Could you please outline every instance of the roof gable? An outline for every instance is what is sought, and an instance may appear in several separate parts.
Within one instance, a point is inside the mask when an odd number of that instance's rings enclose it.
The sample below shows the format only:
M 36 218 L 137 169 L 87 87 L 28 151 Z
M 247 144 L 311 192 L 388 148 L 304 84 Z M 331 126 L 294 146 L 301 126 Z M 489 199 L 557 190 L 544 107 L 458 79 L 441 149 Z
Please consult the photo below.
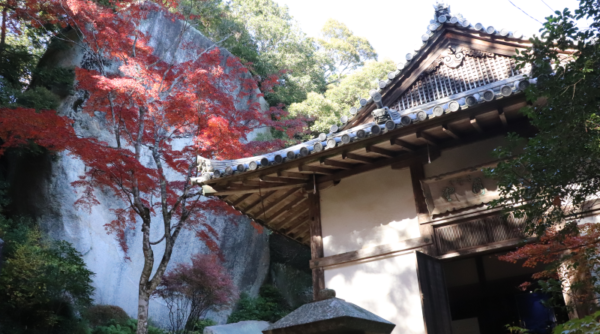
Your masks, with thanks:
M 404 86 L 400 95 L 384 103 L 392 112 L 397 112 L 397 116 L 407 116 L 421 121 L 431 117 L 441 116 L 445 112 L 454 112 L 468 107 L 478 103 L 508 96 L 521 88 L 517 85 L 529 71 L 528 67 L 518 69 L 514 59 L 506 55 L 492 53 L 471 48 L 454 45 L 448 45 L 447 49 L 430 64 L 416 75 L 412 76 L 412 80 L 408 82 L 399 82 L 398 86 Z M 359 116 L 352 126 L 373 122 L 373 117 L 367 113 L 376 107 L 364 109 L 362 117 Z M 381 98 L 385 99 L 394 92 L 390 90 Z M 484 96 L 486 91 L 495 97 Z M 372 94 L 379 93 L 373 90 Z

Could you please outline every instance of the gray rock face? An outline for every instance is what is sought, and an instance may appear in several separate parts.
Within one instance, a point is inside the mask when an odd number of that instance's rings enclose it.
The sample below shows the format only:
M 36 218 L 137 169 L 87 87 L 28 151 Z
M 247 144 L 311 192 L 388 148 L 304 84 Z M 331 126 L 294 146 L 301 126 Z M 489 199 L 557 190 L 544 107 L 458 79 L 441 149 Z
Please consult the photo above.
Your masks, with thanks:
M 264 321 L 243 321 L 237 323 L 225 325 L 216 326 L 212 326 L 205 328 L 203 334 L 261 334 L 263 330 L 267 328 L 270 324 Z
M 51 237 L 68 241 L 81 253 L 89 269 L 94 272 L 95 303 L 121 306 L 132 317 L 137 317 L 137 302 L 138 284 L 143 262 L 141 231 L 137 229 L 126 231 L 128 254 L 124 254 L 114 237 L 106 233 L 104 226 L 114 219 L 112 211 L 122 205 L 111 193 L 103 189 L 96 189 L 97 196 L 102 204 L 87 212 L 75 209 L 73 204 L 78 198 L 71 185 L 85 170 L 81 161 L 62 152 L 56 156 L 34 157 L 21 157 L 13 159 L 8 169 L 8 179 L 12 182 L 10 191 L 14 206 L 14 213 L 36 217 L 41 226 Z M 239 291 L 246 291 L 252 296 L 256 296 L 268 272 L 269 260 L 268 235 L 255 230 L 243 216 L 234 218 L 235 223 L 230 223 L 231 217 L 210 216 L 206 219 L 220 235 L 220 245 L 226 260 L 225 266 L 230 272 Z M 151 35 L 151 44 L 156 52 L 170 61 L 178 62 L 188 60 L 189 54 L 184 51 L 172 52 L 171 44 L 184 26 L 181 22 L 174 22 L 160 14 L 152 14 L 146 21 L 143 29 Z M 98 138 L 109 143 L 113 140 L 105 126 L 103 115 L 90 116 L 81 112 L 80 105 L 85 102 L 85 92 L 77 92 L 62 99 L 58 112 L 75 120 L 74 127 L 79 135 Z M 169 268 L 180 262 L 189 262 L 191 253 L 208 252 L 206 246 L 196 238 L 193 232 L 183 230 L 178 239 L 171 260 Z M 82 66 L 86 59 L 84 50 L 75 46 L 67 50 L 63 49 L 49 51 L 42 59 L 41 66 Z M 150 320 L 159 325 L 168 325 L 168 310 L 163 300 L 152 299 L 150 305 Z M 212 42 L 195 29 L 189 29 L 185 35 L 183 43 L 191 43 L 201 49 L 211 46 Z M 254 94 L 244 100 L 238 101 L 236 107 L 243 109 L 248 102 L 258 101 L 265 107 L 266 102 Z M 225 321 L 231 309 L 208 315 L 221 324 Z M 158 240 L 162 232 L 161 224 L 154 224 L 150 240 Z M 164 249 L 159 244 L 154 251 L 157 265 Z M 146 152 L 144 160 L 150 162 L 152 157 Z M 220 50 L 224 58 L 230 54 L 225 50 Z M 181 139 L 180 144 L 184 146 L 186 139 Z

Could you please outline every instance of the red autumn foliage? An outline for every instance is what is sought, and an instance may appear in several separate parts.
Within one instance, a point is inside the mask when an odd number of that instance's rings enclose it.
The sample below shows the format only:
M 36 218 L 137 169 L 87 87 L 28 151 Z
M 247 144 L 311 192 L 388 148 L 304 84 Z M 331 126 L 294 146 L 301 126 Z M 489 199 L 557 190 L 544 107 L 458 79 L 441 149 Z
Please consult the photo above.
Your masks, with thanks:
M 595 303 L 597 290 L 595 290 L 600 272 L 600 231 L 600 224 L 594 223 L 582 223 L 573 228 L 566 229 L 552 228 L 547 230 L 545 234 L 535 241 L 520 247 L 516 250 L 498 258 L 502 260 L 513 263 L 523 261 L 523 266 L 533 268 L 543 264 L 544 269 L 531 277 L 536 280 L 550 280 L 556 282 L 560 285 L 563 294 L 567 297 L 565 301 L 570 309 L 576 308 Z M 520 287 L 525 288 L 532 284 L 525 282 Z
M 230 276 L 220 263 L 219 257 L 213 254 L 194 254 L 191 264 L 180 263 L 171 271 L 164 275 L 161 283 L 155 291 L 154 295 L 163 298 L 166 302 L 170 312 L 171 330 L 176 333 L 184 328 L 191 329 L 195 321 L 203 317 L 210 310 L 220 310 L 233 304 L 237 299 L 238 294 L 235 286 Z
M 235 158 L 269 150 L 282 145 L 281 141 L 247 143 L 248 134 L 261 127 L 270 127 L 295 133 L 304 124 L 299 121 L 284 121 L 286 114 L 281 108 L 272 108 L 267 112 L 263 112 L 258 101 L 258 85 L 238 59 L 222 54 L 216 45 L 202 50 L 184 40 L 189 25 L 183 24 L 165 59 L 155 53 L 142 26 L 149 13 L 156 12 L 171 19 L 185 21 L 186 17 L 171 10 L 177 7 L 177 1 L 150 2 L 130 0 L 111 1 L 108 8 L 95 1 L 77 0 L 12 1 L 2 3 L 5 24 L 12 24 L 15 32 L 20 20 L 35 24 L 57 23 L 76 32 L 70 43 L 84 49 L 93 65 L 75 70 L 78 88 L 89 92 L 89 97 L 83 106 L 83 111 L 92 115 L 103 115 L 112 139 L 108 142 L 100 142 L 93 138 L 82 138 L 75 133 L 69 120 L 50 111 L 35 112 L 29 109 L 0 109 L 0 128 L 1 150 L 32 142 L 55 151 L 66 150 L 86 164 L 86 172 L 73 184 L 81 196 L 75 205 L 89 211 L 100 202 L 96 197 L 96 190 L 110 191 L 124 206 L 113 210 L 114 220 L 105 225 L 107 232 L 114 234 L 127 255 L 126 231 L 141 226 L 144 261 L 139 287 L 138 333 L 146 333 L 149 296 L 159 284 L 170 260 L 174 245 L 182 229 L 192 230 L 213 252 L 218 250 L 218 235 L 206 220 L 207 214 L 238 213 L 217 200 L 203 198 L 199 189 L 190 185 L 190 179 L 196 175 L 196 155 L 214 158 Z M 150 232 L 159 223 L 162 237 L 150 241 Z M 155 265 L 154 246 L 163 242 L 159 263 Z M 187 56 L 184 61 L 176 62 L 168 59 L 179 51 Z M 277 78 L 270 76 L 262 86 L 263 90 L 276 84 Z M 8 7 L 14 2 L 19 9 Z

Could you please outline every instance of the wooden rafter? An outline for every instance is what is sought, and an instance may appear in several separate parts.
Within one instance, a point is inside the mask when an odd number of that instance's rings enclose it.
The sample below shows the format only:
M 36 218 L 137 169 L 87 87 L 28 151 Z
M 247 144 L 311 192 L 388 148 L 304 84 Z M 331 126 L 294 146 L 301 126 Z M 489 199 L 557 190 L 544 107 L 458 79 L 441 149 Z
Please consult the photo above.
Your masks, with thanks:
M 324 163 L 325 165 L 343 169 L 351 169 L 356 166 L 355 165 L 355 164 L 350 163 L 337 160 L 329 159 L 328 159 L 324 161 Z
M 497 113 L 498 113 L 499 118 L 501 121 L 504 127 L 508 126 L 508 119 L 507 121 L 506 115 L 503 108 L 502 107 L 498 107 Z
M 418 146 L 399 139 L 397 138 L 392 138 L 390 141 L 391 144 L 397 146 L 398 146 L 404 150 L 409 152 L 413 152 L 417 150 L 418 150 Z
M 299 198 L 298 200 L 294 200 L 287 204 L 281 208 L 276 212 L 270 215 L 269 218 L 273 221 L 277 220 L 280 217 L 290 210 L 294 209 L 296 207 L 301 205 L 305 205 L 307 200 L 306 198 Z
M 284 171 L 280 171 L 276 174 L 281 178 L 296 179 L 305 180 L 309 180 L 310 178 L 310 176 L 300 173 L 294 172 Z
M 360 162 L 361 163 L 365 163 L 369 164 L 375 162 L 377 159 L 369 157 L 367 157 L 357 154 L 353 153 L 349 153 L 343 152 L 342 154 L 342 158 L 344 159 L 348 159 Z
M 249 197 L 253 195 L 253 193 L 249 193 L 247 194 L 241 195 L 239 198 L 231 202 L 231 204 L 235 207 L 236 207 L 243 202 Z
M 235 194 L 239 194 L 258 193 L 264 191 L 279 190 L 284 189 L 295 188 L 299 188 L 305 186 L 304 184 L 298 184 L 294 185 L 290 185 L 272 186 L 261 188 L 234 188 L 230 190 L 223 190 L 205 194 L 207 196 L 222 196 Z
M 480 133 L 483 133 L 483 130 L 479 124 L 477 120 L 473 115 L 471 118 L 470 116 L 470 123 L 472 127 Z
M 373 146 L 368 146 L 366 147 L 366 151 L 370 153 L 375 153 L 379 154 L 383 156 L 392 158 L 398 156 L 400 152 L 395 151 L 387 149 L 372 145 Z
M 424 141 L 428 144 L 435 146 L 438 146 L 439 144 L 439 139 L 423 131 L 420 131 L 416 133 L 416 137 L 423 140 Z
M 277 191 L 272 191 L 264 193 L 262 197 L 259 196 L 256 200 L 245 207 L 244 210 L 248 212 L 254 209 L 258 204 L 263 203 L 264 203 L 264 201 L 274 195 Z
M 455 139 L 459 139 L 459 136 L 446 125 L 443 125 L 442 127 L 442 131 L 449 136 Z
M 299 170 L 302 172 L 314 173 L 327 175 L 331 175 L 335 173 L 337 171 L 334 169 L 317 166 L 305 165 L 301 165 L 303 166 L 299 166 Z

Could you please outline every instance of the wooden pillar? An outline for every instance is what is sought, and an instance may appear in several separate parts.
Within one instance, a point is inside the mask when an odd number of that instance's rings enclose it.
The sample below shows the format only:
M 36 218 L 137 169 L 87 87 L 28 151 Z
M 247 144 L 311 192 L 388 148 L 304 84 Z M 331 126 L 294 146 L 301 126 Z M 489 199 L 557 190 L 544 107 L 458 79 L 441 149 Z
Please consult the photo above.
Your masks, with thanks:
M 310 209 L 309 208 L 310 216 L 309 222 L 310 224 L 310 237 L 311 259 L 315 260 L 324 257 L 321 222 L 320 199 L 318 187 L 315 186 L 316 176 L 313 176 L 313 189 L 309 191 L 308 198 Z M 324 270 L 321 268 L 314 268 L 312 271 L 313 293 L 313 299 L 318 301 L 319 291 L 325 288 Z
M 412 181 L 413 193 L 421 237 L 427 238 L 433 243 L 433 228 L 431 224 L 426 224 L 429 220 L 429 214 L 426 203 L 424 194 L 422 189 L 421 180 L 425 179 L 425 174 L 423 164 L 420 162 L 416 162 L 410 165 L 411 181 Z M 435 246 L 428 246 L 423 248 L 423 251 L 430 255 L 435 255 L 436 251 Z

